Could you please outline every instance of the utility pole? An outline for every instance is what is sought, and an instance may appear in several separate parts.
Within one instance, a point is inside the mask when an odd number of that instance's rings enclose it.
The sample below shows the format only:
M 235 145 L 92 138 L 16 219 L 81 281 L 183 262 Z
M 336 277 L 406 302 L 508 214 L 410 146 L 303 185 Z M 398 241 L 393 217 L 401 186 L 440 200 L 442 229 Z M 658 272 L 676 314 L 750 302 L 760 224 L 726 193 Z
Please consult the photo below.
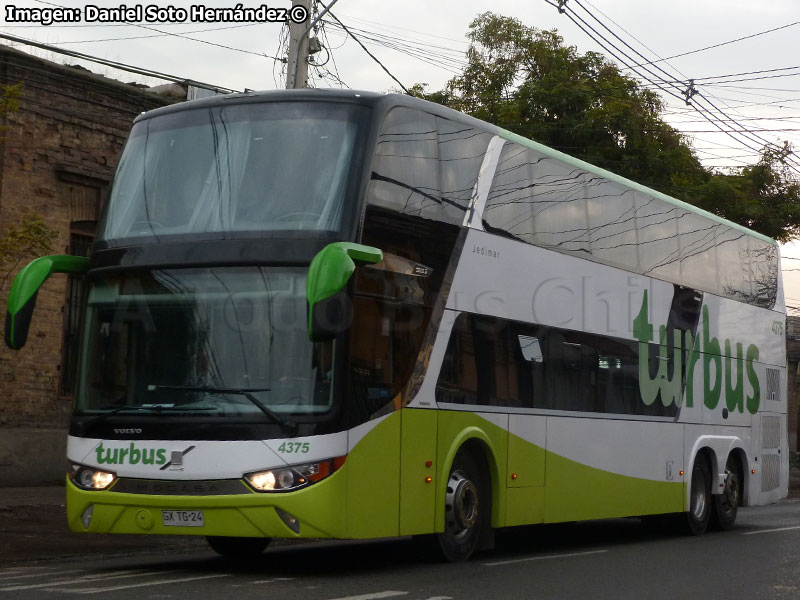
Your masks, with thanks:
M 287 89 L 308 87 L 308 68 L 309 46 L 308 25 L 304 23 L 296 23 L 290 20 L 289 25 L 290 42 L 289 40 L 287 67 Z M 311 0 L 292 0 L 292 6 L 304 6 L 308 14 L 311 15 Z

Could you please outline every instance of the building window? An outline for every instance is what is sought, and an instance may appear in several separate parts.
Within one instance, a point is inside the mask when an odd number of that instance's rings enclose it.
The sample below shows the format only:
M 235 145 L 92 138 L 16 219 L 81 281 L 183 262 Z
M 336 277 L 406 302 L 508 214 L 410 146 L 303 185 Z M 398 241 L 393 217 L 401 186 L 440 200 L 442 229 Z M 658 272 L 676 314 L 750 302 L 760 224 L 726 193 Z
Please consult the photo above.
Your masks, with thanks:
M 64 310 L 64 330 L 62 348 L 62 358 L 60 372 L 60 395 L 67 397 L 73 396 L 76 381 L 82 308 L 84 301 L 86 288 L 84 278 L 76 276 L 69 276 L 67 284 L 67 292 Z M 68 254 L 88 257 L 97 225 L 97 221 L 75 221 L 71 223 Z

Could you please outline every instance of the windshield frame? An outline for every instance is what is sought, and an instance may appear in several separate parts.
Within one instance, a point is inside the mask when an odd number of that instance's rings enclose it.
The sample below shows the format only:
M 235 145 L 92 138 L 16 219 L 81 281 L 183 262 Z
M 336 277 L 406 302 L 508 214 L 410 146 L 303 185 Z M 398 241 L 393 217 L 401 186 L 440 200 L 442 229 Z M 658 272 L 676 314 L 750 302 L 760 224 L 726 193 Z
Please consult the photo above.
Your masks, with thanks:
M 280 426 L 285 430 L 286 421 L 290 424 L 329 423 L 340 418 L 342 411 L 342 394 L 344 363 L 345 357 L 336 341 L 330 342 L 329 359 L 327 405 L 312 403 L 308 408 L 317 410 L 277 410 L 278 419 L 265 413 L 259 402 L 245 397 L 237 398 L 231 403 L 229 399 L 244 392 L 263 391 L 271 392 L 270 388 L 254 389 L 228 387 L 213 391 L 209 390 L 204 397 L 181 403 L 179 391 L 175 391 L 176 400 L 157 398 L 157 387 L 169 391 L 170 385 L 164 385 L 160 382 L 147 382 L 147 392 L 155 392 L 153 400 L 129 404 L 131 382 L 126 381 L 123 400 L 117 404 L 106 403 L 93 407 L 87 406 L 87 391 L 94 347 L 92 337 L 95 333 L 95 312 L 89 304 L 90 293 L 86 293 L 85 299 L 76 385 L 72 409 L 73 417 L 84 423 L 93 419 L 111 417 L 108 421 L 153 420 L 177 421 L 188 418 L 191 422 Z M 199 274 L 224 271 L 233 273 L 259 270 L 270 275 L 284 274 L 302 281 L 302 289 L 305 290 L 305 269 L 296 267 L 262 266 L 243 266 L 235 267 L 204 267 L 124 270 L 113 273 L 90 273 L 89 279 L 92 286 L 101 285 L 110 281 L 135 282 L 159 272 L 190 272 Z M 251 406 L 252 410 L 228 414 L 207 409 L 207 405 L 214 404 L 213 398 L 226 398 L 224 403 Z M 307 331 L 303 330 L 286 335 L 297 335 L 308 341 Z M 279 405 L 260 399 L 271 409 Z M 181 393 L 192 394 L 192 390 L 186 389 Z M 130 360 L 129 352 L 125 351 L 126 360 Z M 298 326 L 305 325 L 305 320 L 301 319 Z M 190 408 L 191 403 L 199 406 Z M 196 393 L 206 393 L 199 389 Z M 280 375 L 272 373 L 273 378 Z
M 315 100 L 307 97 L 299 99 L 266 100 L 255 102 L 250 99 L 228 99 L 221 107 L 234 107 L 238 110 L 251 112 L 253 120 L 260 120 L 259 115 L 263 116 L 266 105 L 282 114 L 305 109 L 309 110 L 308 117 L 313 118 L 316 114 L 323 118 L 328 114 L 344 115 L 354 126 L 354 139 L 349 163 L 342 172 L 343 179 L 342 206 L 338 229 L 252 229 L 208 231 L 185 233 L 163 233 L 122 237 L 108 236 L 109 223 L 114 193 L 120 174 L 120 167 L 140 128 L 147 128 L 153 123 L 163 124 L 188 122 L 211 109 L 220 110 L 215 106 L 192 106 L 188 102 L 186 107 L 164 113 L 157 111 L 152 115 L 143 115 L 136 120 L 126 142 L 110 188 L 109 200 L 105 204 L 99 224 L 97 237 L 94 244 L 94 251 L 133 246 L 153 244 L 226 240 L 251 240 L 263 238 L 323 238 L 333 236 L 339 239 L 351 239 L 358 224 L 361 207 L 360 200 L 364 165 L 372 119 L 372 106 L 338 99 Z

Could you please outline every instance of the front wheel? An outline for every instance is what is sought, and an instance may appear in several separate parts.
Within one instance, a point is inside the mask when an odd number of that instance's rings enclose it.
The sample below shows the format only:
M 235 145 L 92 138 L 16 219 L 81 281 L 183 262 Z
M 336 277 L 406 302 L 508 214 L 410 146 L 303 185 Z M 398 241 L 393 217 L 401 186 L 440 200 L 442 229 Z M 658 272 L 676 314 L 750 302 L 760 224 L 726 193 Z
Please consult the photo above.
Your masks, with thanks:
M 207 536 L 206 538 L 209 545 L 215 552 L 224 557 L 242 559 L 255 557 L 261 554 L 266 548 L 270 542 L 270 538 L 253 538 L 237 537 Z
M 711 478 L 707 460 L 702 456 L 697 456 L 692 471 L 690 494 L 690 506 L 687 515 L 687 525 L 689 533 L 693 535 L 700 535 L 705 532 L 709 524 L 711 509 Z
M 490 526 L 488 521 L 489 513 L 488 489 L 482 479 L 480 471 L 474 459 L 470 454 L 463 452 L 456 457 L 451 468 L 445 495 L 445 527 L 443 532 L 436 535 L 439 547 L 444 558 L 452 562 L 466 561 L 477 548 L 484 528 Z
M 716 528 L 724 531 L 732 529 L 734 527 L 738 509 L 740 502 L 740 485 L 739 468 L 737 459 L 731 456 L 726 463 L 724 488 L 722 493 L 714 496 L 714 501 L 713 524 Z

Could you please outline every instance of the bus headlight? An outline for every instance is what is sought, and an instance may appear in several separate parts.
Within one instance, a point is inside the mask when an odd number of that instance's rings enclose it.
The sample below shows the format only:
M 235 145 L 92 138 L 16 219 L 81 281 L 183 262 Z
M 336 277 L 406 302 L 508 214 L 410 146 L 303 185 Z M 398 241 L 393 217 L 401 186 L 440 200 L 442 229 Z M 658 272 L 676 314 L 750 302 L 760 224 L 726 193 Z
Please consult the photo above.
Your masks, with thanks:
M 69 476 L 72 481 L 80 488 L 88 490 L 102 490 L 108 488 L 115 480 L 117 476 L 113 473 L 77 464 L 71 464 Z
M 308 486 L 329 476 L 343 465 L 346 457 L 342 456 L 317 462 L 272 469 L 245 474 L 244 479 L 256 492 L 283 492 L 296 490 Z

